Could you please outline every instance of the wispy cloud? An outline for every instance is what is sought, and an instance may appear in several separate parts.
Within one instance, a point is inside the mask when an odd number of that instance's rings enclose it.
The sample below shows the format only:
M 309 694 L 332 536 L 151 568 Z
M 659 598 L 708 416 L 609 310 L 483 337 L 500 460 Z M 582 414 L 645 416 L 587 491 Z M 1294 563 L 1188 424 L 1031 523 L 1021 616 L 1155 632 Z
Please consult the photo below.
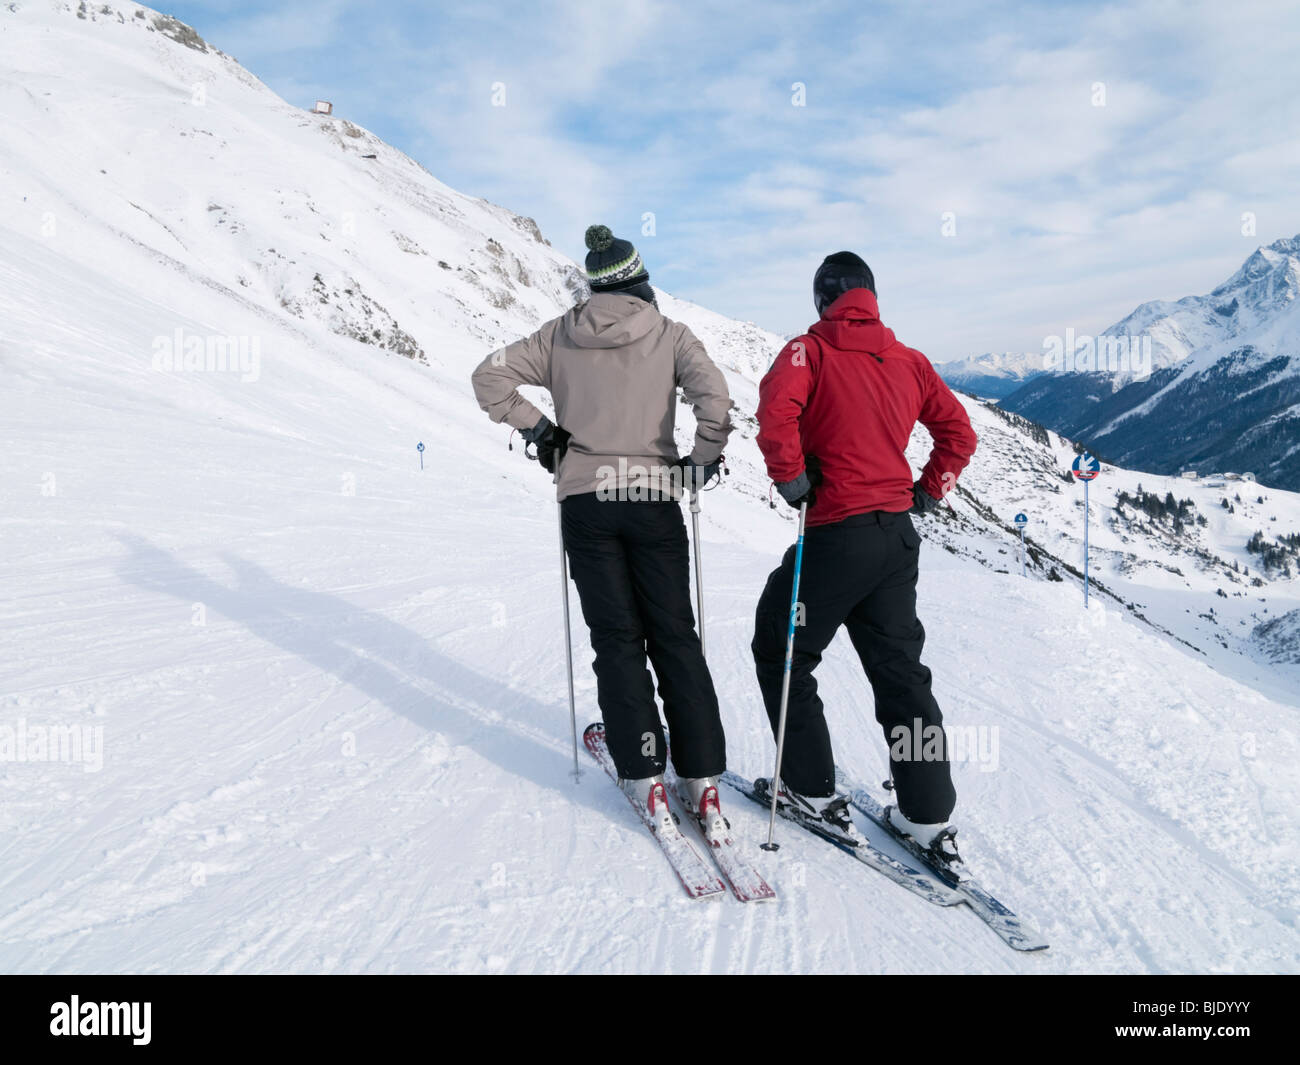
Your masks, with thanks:
M 758 2 L 739 7 L 710 0 L 513 5 L 388 3 L 259 4 L 194 0 L 174 11 L 280 92 L 333 99 L 339 110 L 409 152 L 450 185 L 534 216 L 557 247 L 579 258 L 583 227 L 602 220 L 637 240 L 658 284 L 686 297 L 786 334 L 808 324 L 811 272 L 825 253 L 847 246 L 864 254 L 878 275 L 884 315 L 902 338 L 940 360 L 985 350 L 1038 349 L 1047 333 L 1102 329 L 1142 300 L 1204 291 L 1232 271 L 1255 244 L 1300 231 L 1299 94 L 1294 56 L 1300 44 L 1300 9 L 1269 3 L 978 3 L 946 5 Z M 1258 216 L 1258 236 L 1241 235 L 1242 213 Z M 655 215 L 655 237 L 639 235 L 644 212 Z M 492 85 L 505 85 L 506 107 L 492 106 Z M 955 232 L 943 235 L 944 212 L 955 218 Z

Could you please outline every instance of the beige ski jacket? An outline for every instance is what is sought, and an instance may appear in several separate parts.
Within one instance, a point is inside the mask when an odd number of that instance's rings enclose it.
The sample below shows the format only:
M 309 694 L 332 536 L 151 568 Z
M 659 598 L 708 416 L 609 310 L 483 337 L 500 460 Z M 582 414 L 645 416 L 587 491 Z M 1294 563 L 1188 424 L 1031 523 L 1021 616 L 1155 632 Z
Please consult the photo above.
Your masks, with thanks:
M 681 496 L 679 491 L 666 489 L 669 468 L 678 460 L 674 431 L 678 386 L 693 407 L 697 425 L 691 459 L 702 465 L 717 460 L 732 429 L 729 392 L 724 377 L 690 329 L 661 315 L 655 306 L 633 295 L 600 292 L 527 337 L 489 354 L 472 374 L 475 398 L 492 419 L 521 430 L 533 428 L 544 414 L 517 391 L 520 385 L 542 386 L 550 392 L 556 411 L 554 422 L 572 435 L 557 477 L 557 499 L 595 491 L 605 498 L 649 499 Z

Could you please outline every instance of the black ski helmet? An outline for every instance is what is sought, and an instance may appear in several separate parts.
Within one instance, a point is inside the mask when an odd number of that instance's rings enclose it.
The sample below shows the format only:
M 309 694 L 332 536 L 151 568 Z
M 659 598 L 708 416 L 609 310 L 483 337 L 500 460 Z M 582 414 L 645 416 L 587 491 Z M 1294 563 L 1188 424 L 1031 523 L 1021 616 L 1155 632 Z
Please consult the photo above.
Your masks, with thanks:
M 819 315 L 843 293 L 855 288 L 865 288 L 875 293 L 874 277 L 868 265 L 857 255 L 848 251 L 840 251 L 827 256 L 816 272 L 813 285 L 815 306 Z

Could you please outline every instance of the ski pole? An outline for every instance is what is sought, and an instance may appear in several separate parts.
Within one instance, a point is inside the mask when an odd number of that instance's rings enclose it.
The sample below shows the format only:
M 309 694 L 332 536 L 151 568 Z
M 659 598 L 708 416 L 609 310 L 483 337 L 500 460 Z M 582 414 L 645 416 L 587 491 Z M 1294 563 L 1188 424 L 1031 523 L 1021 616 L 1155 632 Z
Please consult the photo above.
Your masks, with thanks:
M 570 710 L 574 765 L 573 774 L 575 780 L 581 777 L 578 758 L 578 746 L 576 720 L 576 706 L 574 690 L 573 657 L 571 635 L 569 593 L 568 589 L 569 577 L 562 522 L 562 505 L 557 503 L 557 509 L 560 516 L 560 547 L 562 594 L 569 706 Z
M 702 563 L 702 545 L 700 539 L 700 528 L 699 519 L 700 509 L 698 489 L 693 489 L 691 495 L 689 510 L 692 515 L 698 623 L 702 657 L 705 653 L 705 632 Z
M 776 761 L 772 782 L 772 799 L 767 843 L 760 845 L 762 850 L 773 851 L 780 848 L 774 841 L 774 832 L 777 809 L 777 800 L 783 754 L 794 645 L 800 579 L 807 509 L 806 500 L 800 507 L 795 557 L 792 578 L 792 589 L 778 726 Z

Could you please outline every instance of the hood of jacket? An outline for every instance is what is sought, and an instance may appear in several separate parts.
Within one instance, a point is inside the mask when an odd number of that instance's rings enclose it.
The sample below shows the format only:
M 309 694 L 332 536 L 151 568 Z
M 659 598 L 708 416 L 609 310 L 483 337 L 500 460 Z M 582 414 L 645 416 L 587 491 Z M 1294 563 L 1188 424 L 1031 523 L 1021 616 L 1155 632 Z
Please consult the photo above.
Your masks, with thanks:
M 809 332 L 832 348 L 843 351 L 859 351 L 877 355 L 896 343 L 894 333 L 880 322 L 876 295 L 864 287 L 846 291 L 827 307 L 820 320 L 810 327 Z
M 655 306 L 638 297 L 619 292 L 593 293 L 589 300 L 574 307 L 565 317 L 565 331 L 570 341 L 577 347 L 601 349 L 624 347 L 641 339 L 662 326 L 664 320 Z

